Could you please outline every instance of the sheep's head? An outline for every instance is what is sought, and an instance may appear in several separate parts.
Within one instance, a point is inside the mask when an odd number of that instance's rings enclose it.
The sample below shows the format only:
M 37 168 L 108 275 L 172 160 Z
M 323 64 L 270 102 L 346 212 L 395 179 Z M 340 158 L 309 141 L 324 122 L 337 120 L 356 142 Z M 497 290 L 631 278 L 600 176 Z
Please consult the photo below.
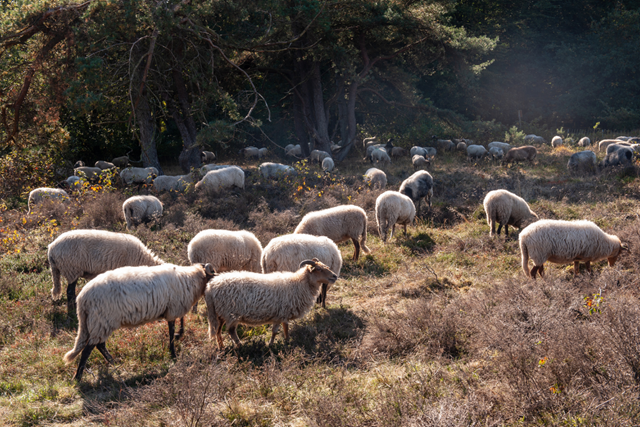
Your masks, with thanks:
M 329 285 L 333 284 L 337 280 L 338 276 L 326 265 L 321 262 L 316 258 L 312 260 L 305 260 L 301 262 L 299 268 L 306 267 L 310 274 L 312 283 L 321 284 L 325 284 Z
M 615 251 L 615 255 L 612 256 L 607 258 L 609 266 L 612 267 L 614 266 L 617 259 L 620 255 L 622 251 L 629 251 L 629 249 L 627 245 L 623 243 L 620 243 L 618 247 Z

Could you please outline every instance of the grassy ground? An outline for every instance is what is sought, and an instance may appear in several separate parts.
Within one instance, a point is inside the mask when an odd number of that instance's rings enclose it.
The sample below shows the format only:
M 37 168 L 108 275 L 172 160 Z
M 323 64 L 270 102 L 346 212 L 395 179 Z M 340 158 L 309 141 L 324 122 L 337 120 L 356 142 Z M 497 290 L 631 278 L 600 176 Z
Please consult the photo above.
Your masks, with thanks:
M 245 192 L 233 191 L 217 196 L 162 194 L 166 213 L 160 221 L 133 232 L 164 260 L 186 265 L 186 245 L 195 234 L 205 228 L 247 229 L 254 232 L 265 246 L 274 236 L 291 232 L 305 212 L 354 202 L 369 212 L 369 246 L 374 253 L 352 262 L 353 245 L 340 245 L 344 261 L 341 278 L 329 292 L 327 309 L 316 307 L 307 317 L 293 323 L 288 343 L 280 335 L 271 349 L 265 345 L 271 333 L 264 327 L 242 330 L 243 346 L 220 353 L 207 338 L 204 310 L 187 316 L 187 333 L 177 346 L 178 360 L 169 358 L 166 321 L 114 333 L 107 344 L 117 363 L 109 367 L 97 351 L 90 357 L 82 384 L 71 381 L 77 363 L 65 366 L 61 358 L 73 345 L 77 324 L 67 321 L 65 301 L 51 302 L 46 246 L 60 233 L 76 227 L 126 231 L 119 207 L 126 196 L 149 189 L 85 190 L 70 207 L 49 207 L 39 214 L 26 216 L 26 208 L 2 211 L 0 221 L 0 421 L 8 425 L 90 424 L 103 425 L 366 426 L 567 425 L 635 425 L 640 423 L 640 319 L 638 259 L 640 252 L 640 182 L 636 168 L 603 172 L 593 177 L 569 176 L 565 164 L 575 148 L 542 148 L 536 163 L 506 167 L 489 162 L 470 163 L 460 154 L 439 156 L 430 170 L 436 183 L 433 206 L 404 237 L 400 231 L 386 246 L 378 240 L 373 209 L 378 192 L 369 190 L 360 177 L 370 165 L 355 160 L 342 164 L 331 178 L 319 174 L 315 167 L 302 167 L 299 177 L 287 183 L 265 182 L 252 173 Z M 591 277 L 585 273 L 574 280 L 571 266 L 548 266 L 546 279 L 533 282 L 522 275 L 516 231 L 510 239 L 490 238 L 481 203 L 487 191 L 504 188 L 522 195 L 541 218 L 592 220 L 630 245 L 631 251 L 612 269 L 598 262 Z M 413 171 L 407 158 L 388 167 L 389 189 L 395 189 Z

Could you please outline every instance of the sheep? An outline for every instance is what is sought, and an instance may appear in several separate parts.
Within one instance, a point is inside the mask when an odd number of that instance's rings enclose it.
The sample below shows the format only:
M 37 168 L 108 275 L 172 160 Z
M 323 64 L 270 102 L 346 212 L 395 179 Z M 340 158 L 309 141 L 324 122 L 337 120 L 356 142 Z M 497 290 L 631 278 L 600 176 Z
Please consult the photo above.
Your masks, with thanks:
M 332 158 L 330 157 L 326 157 L 328 158 L 323 159 L 322 163 L 322 167 L 323 171 L 328 172 L 330 172 L 334 170 L 335 164 Z
M 469 145 L 467 148 L 467 152 L 468 160 L 473 159 L 480 159 L 484 157 L 489 155 L 489 154 L 484 146 L 480 145 Z
M 364 181 L 369 184 L 373 188 L 384 189 L 387 184 L 387 178 L 385 172 L 379 169 L 375 168 L 370 168 L 365 172 L 364 177 Z
M 374 144 L 366 147 L 366 155 L 364 159 L 363 158 L 364 161 L 369 160 L 371 160 L 371 155 L 374 150 L 379 149 L 380 149 L 386 152 L 385 145 L 383 144 Z
M 87 166 L 86 165 L 82 160 L 77 160 L 73 166 L 74 169 Z
M 620 147 L 620 148 L 606 155 L 606 156 L 602 163 L 603 167 L 611 166 L 624 165 L 632 163 L 633 159 L 633 150 L 628 147 Z
M 598 142 L 598 151 L 600 152 L 604 150 L 606 150 L 607 147 L 612 144 L 616 144 L 620 142 L 620 140 L 612 139 L 605 139 Z
M 375 144 L 377 144 L 377 136 L 373 136 L 375 137 L 368 137 L 363 139 L 363 148 L 367 149 L 366 148 L 370 145 Z
M 391 159 L 385 150 L 381 149 L 377 149 L 373 150 L 370 156 L 371 164 L 375 163 L 377 167 L 381 162 L 384 165 L 390 165 L 391 161 Z
M 498 160 L 503 158 L 504 156 L 504 154 L 503 149 L 495 146 L 490 148 L 489 153 L 492 157 L 494 159 Z
M 218 170 L 228 168 L 232 166 L 233 165 L 225 165 L 209 164 L 205 164 L 207 165 L 203 165 L 200 169 L 200 174 L 203 176 L 207 174 L 207 172 L 214 170 Z
M 266 148 L 260 148 L 258 151 L 258 157 L 259 159 L 267 156 L 268 154 L 268 149 Z
M 251 146 L 241 149 L 238 154 L 242 154 L 245 159 L 250 158 L 259 158 L 260 156 L 259 149 L 256 147 Z
M 285 148 L 285 156 L 289 156 L 298 157 L 302 156 L 302 150 L 300 145 L 298 144 L 289 149 Z
M 223 326 L 226 322 L 228 333 L 237 346 L 241 345 L 236 330 L 238 324 L 254 326 L 272 324 L 272 334 L 269 345 L 273 344 L 281 323 L 283 327 L 285 339 L 288 339 L 288 323 L 307 314 L 313 306 L 322 285 L 331 286 L 337 279 L 337 275 L 324 264 L 315 258 L 311 260 L 303 260 L 296 272 L 277 272 L 266 274 L 243 272 L 233 272 L 220 274 L 210 281 L 205 291 L 205 300 L 207 305 L 210 339 L 216 338 L 219 350 L 223 349 L 224 345 L 221 333 Z
M 366 253 L 371 253 L 370 249 L 366 246 L 367 232 L 367 217 L 365 212 L 362 208 L 352 205 L 343 205 L 306 214 L 294 231 L 295 234 L 309 234 L 319 236 L 325 236 L 338 243 L 351 239 L 354 245 L 354 251 L 353 260 L 359 260 L 360 248 Z
M 67 186 L 72 189 L 76 189 L 80 188 L 83 184 L 83 182 L 87 182 L 81 178 L 77 176 L 69 176 L 65 181 Z
M 386 242 L 387 238 L 391 239 L 395 231 L 395 224 L 402 224 L 404 228 L 404 234 L 407 235 L 407 224 L 414 224 L 416 212 L 415 206 L 412 200 L 405 195 L 395 191 L 386 191 L 377 198 L 375 208 L 377 225 L 382 242 Z
M 436 148 L 432 147 L 423 147 L 426 152 L 425 159 L 426 157 L 430 157 L 432 158 L 436 156 L 437 152 Z
M 140 184 L 151 184 L 152 182 L 159 174 L 158 170 L 154 167 L 141 168 L 133 167 L 128 168 L 124 169 L 120 172 L 120 177 L 125 185 Z
M 214 192 L 218 192 L 224 188 L 229 188 L 235 186 L 241 189 L 244 189 L 244 181 L 245 175 L 243 170 L 236 166 L 229 166 L 222 169 L 212 170 L 206 173 L 202 180 L 195 184 L 195 190 L 205 189 Z
M 464 152 L 468 151 L 467 150 L 467 146 L 466 142 L 462 141 L 456 145 L 456 147 L 457 151 Z
M 132 230 L 138 225 L 143 222 L 149 222 L 162 216 L 163 210 L 163 206 L 159 199 L 153 196 L 134 196 L 125 200 L 122 206 L 123 213 L 127 226 L 127 230 Z
M 318 150 L 313 150 L 310 154 L 310 161 L 312 162 L 316 162 L 320 163 L 326 158 L 331 156 L 330 154 L 324 151 Z
M 625 141 L 627 141 L 632 138 L 631 137 L 625 136 L 619 136 L 615 138 L 618 140 Z
M 115 164 L 114 164 L 110 162 L 100 160 L 95 163 L 95 167 L 96 167 L 102 170 L 111 170 L 116 168 Z
M 331 142 L 330 148 L 332 153 L 334 153 L 342 149 L 342 146 Z
M 129 159 L 127 155 L 119 157 L 113 159 L 111 163 L 112 163 L 117 167 L 123 169 L 127 167 L 129 163 Z
M 409 197 L 416 205 L 416 210 L 419 215 L 420 209 L 420 201 L 424 198 L 430 209 L 431 206 L 431 198 L 433 195 L 433 178 L 427 171 L 418 171 L 403 181 L 400 187 L 399 192 Z
M 425 148 L 417 146 L 415 146 L 410 149 L 410 154 L 412 157 L 416 155 L 420 155 L 426 158 L 427 154 L 427 150 L 425 150 Z
M 585 136 L 580 139 L 577 145 L 580 147 L 587 147 L 591 145 L 591 139 Z
M 420 168 L 426 168 L 430 166 L 430 161 L 424 157 L 420 155 L 417 154 L 412 157 L 412 162 L 414 169 L 414 171 Z
M 29 193 L 28 200 L 28 215 L 34 210 L 35 206 L 47 200 L 65 202 L 67 202 L 71 199 L 68 193 L 62 189 L 52 188 L 36 188 Z
M 98 178 L 103 170 L 97 167 L 93 167 L 81 166 L 83 167 L 78 167 L 74 169 L 74 176 L 84 177 L 89 180 L 93 180 Z
M 520 228 L 526 223 L 537 220 L 539 216 L 532 212 L 524 199 L 506 190 L 495 190 L 489 192 L 485 197 L 483 203 L 488 225 L 490 226 L 490 236 L 492 237 L 495 233 L 495 226 L 496 222 L 499 224 L 497 233 L 499 236 L 503 225 L 505 228 L 505 237 L 509 237 L 508 226 L 511 225 Z
M 437 148 L 443 151 L 451 151 L 457 146 L 450 140 L 445 140 L 439 139 L 434 135 L 432 138 Z
M 200 157 L 201 155 L 201 163 L 206 164 L 214 162 L 216 159 L 216 154 L 210 151 L 202 151 Z
M 268 179 L 270 178 L 277 179 L 284 176 L 290 176 L 296 173 L 295 169 L 291 166 L 275 163 L 267 162 L 263 163 L 259 166 L 259 170 L 264 179 Z
M 285 146 L 284 149 L 285 154 L 296 146 L 292 145 L 294 144 L 289 144 Z
M 494 141 L 488 144 L 488 146 L 489 150 L 494 147 L 499 148 L 503 151 L 503 154 L 505 154 L 510 150 L 514 147 L 513 146 L 507 143 L 495 141 Z
M 527 144 L 533 144 L 531 143 L 539 144 L 541 145 L 546 143 L 545 139 L 543 137 L 535 135 L 536 134 L 529 134 L 524 137 L 524 142 Z
M 555 148 L 562 146 L 564 143 L 562 137 L 556 135 L 552 138 L 551 145 L 554 149 Z
M 304 234 L 291 234 L 278 237 L 271 240 L 268 245 L 264 248 L 261 259 L 262 273 L 266 274 L 279 271 L 288 271 L 293 272 L 297 271 L 301 262 L 306 259 L 316 258 L 326 265 L 339 276 L 342 265 L 342 258 L 340 250 L 332 240 L 324 236 L 316 236 Z M 326 308 L 326 294 L 330 287 L 328 284 L 323 284 L 316 303 L 321 303 L 323 308 Z
M 159 192 L 162 191 L 176 191 L 181 192 L 186 190 L 189 184 L 193 183 L 194 179 L 192 173 L 188 173 L 190 174 L 184 175 L 173 176 L 163 175 L 158 177 L 153 180 L 153 185 L 155 190 Z
M 513 148 L 507 152 L 503 158 L 503 164 L 511 162 L 518 162 L 528 160 L 531 164 L 535 158 L 537 154 L 537 149 L 533 146 L 522 146 Z
M 128 234 L 111 232 L 99 230 L 72 230 L 62 234 L 48 245 L 48 259 L 51 271 L 53 284 L 51 292 L 53 300 L 59 299 L 61 294 L 61 276 L 67 280 L 67 309 L 70 316 L 75 311 L 76 284 L 79 278 L 90 280 L 103 272 L 126 266 L 159 265 L 164 262 L 154 254 L 137 238 Z
M 597 173 L 597 161 L 595 153 L 586 149 L 585 151 L 579 152 L 572 154 L 567 164 L 567 168 L 571 171 L 575 173 L 580 172 L 586 172 Z
M 391 151 L 391 156 L 392 158 L 396 158 L 403 157 L 407 155 L 407 151 L 405 148 L 399 147 L 393 147 Z
M 613 267 L 622 250 L 628 249 L 617 236 L 606 234 L 593 222 L 583 220 L 579 221 L 541 220 L 526 227 L 520 234 L 519 240 L 523 270 L 526 276 L 535 279 L 538 272 L 542 278 L 544 274 L 544 262 L 548 261 L 559 264 L 574 263 L 574 276 L 579 273 L 579 265 L 581 261 L 585 263 L 587 271 L 591 273 L 590 263 L 608 259 L 609 266 Z M 529 257 L 534 261 L 534 267 L 529 271 L 528 264 Z
M 77 298 L 79 326 L 74 348 L 65 354 L 63 360 L 69 365 L 81 352 L 82 354 L 73 380 L 81 381 L 86 362 L 95 346 L 110 365 L 114 361 L 106 347 L 106 341 L 113 332 L 123 327 L 130 328 L 163 319 L 167 321 L 169 332 L 169 349 L 172 358 L 176 358 L 174 342 L 175 336 L 175 320 L 183 317 L 197 300 L 203 296 L 208 282 L 216 273 L 210 264 L 184 267 L 170 264 L 155 266 L 122 267 L 102 274 L 91 281 L 82 289 Z M 181 338 L 183 328 L 176 337 Z
M 606 149 L 606 155 L 608 155 L 615 151 L 616 151 L 621 148 L 626 147 L 631 148 L 632 144 L 627 144 L 623 142 L 620 143 L 608 145 Z
M 210 263 L 217 272 L 223 272 L 237 270 L 243 270 L 255 272 L 261 272 L 260 259 L 263 251 L 262 246 L 253 233 L 246 231 L 214 230 L 210 229 L 199 232 L 190 242 L 187 249 L 188 257 L 191 264 L 200 263 Z

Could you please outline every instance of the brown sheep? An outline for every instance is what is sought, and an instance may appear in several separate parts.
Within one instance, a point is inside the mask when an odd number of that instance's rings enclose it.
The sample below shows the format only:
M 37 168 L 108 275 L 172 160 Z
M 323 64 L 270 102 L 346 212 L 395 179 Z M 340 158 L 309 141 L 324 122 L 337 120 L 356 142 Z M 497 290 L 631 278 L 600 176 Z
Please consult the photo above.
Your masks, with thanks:
M 518 162 L 526 160 L 532 163 L 537 154 L 537 149 L 533 146 L 523 146 L 521 147 L 513 148 L 507 152 L 504 156 L 503 160 L 503 164 L 506 163 L 515 161 Z

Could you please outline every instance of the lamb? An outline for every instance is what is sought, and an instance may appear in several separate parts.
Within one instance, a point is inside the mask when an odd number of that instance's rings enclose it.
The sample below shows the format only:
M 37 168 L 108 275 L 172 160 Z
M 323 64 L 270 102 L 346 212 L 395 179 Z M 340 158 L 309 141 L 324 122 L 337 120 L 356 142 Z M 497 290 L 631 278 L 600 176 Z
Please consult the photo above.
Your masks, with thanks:
M 633 150 L 628 147 L 620 147 L 619 149 L 615 150 L 607 155 L 603 161 L 602 166 L 604 167 L 611 166 L 624 165 L 632 163 L 633 159 Z
M 467 148 L 467 155 L 469 160 L 472 159 L 480 159 L 488 155 L 489 154 L 484 146 L 480 145 L 469 145 Z
M 310 154 L 310 161 L 312 162 L 316 162 L 320 163 L 326 158 L 331 156 L 330 154 L 324 151 L 318 150 L 313 150 Z
M 262 246 L 253 233 L 245 231 L 213 230 L 209 229 L 199 232 L 190 242 L 187 249 L 188 257 L 191 264 L 200 263 L 210 263 L 217 272 L 223 272 L 237 270 L 243 270 L 255 272 L 261 272 L 260 260 L 263 252 Z
M 100 160 L 95 163 L 95 167 L 96 167 L 102 170 L 111 170 L 116 168 L 115 164 L 114 164 L 110 162 Z
M 307 234 L 319 236 L 325 236 L 338 243 L 351 239 L 354 245 L 354 251 L 353 260 L 359 260 L 360 248 L 366 253 L 370 253 L 370 249 L 366 246 L 367 230 L 367 217 L 365 212 L 362 208 L 352 205 L 344 205 L 309 213 L 305 215 L 294 231 L 295 234 Z
M 562 137 L 556 135 L 552 138 L 551 145 L 554 149 L 555 148 L 562 146 L 564 142 L 563 141 Z
M 488 225 L 490 226 L 490 236 L 495 235 L 495 222 L 499 224 L 497 232 L 499 236 L 503 225 L 505 226 L 505 234 L 508 239 L 508 226 L 511 225 L 520 228 L 526 223 L 537 220 L 539 216 L 532 212 L 524 199 L 506 190 L 495 190 L 488 193 L 485 197 L 483 203 Z
M 74 169 L 74 176 L 84 177 L 89 180 L 93 180 L 97 179 L 100 175 L 103 170 L 97 167 L 93 167 L 81 166 L 83 167 L 78 167 Z
M 597 162 L 595 153 L 586 149 L 585 151 L 579 152 L 572 154 L 568 162 L 567 167 L 569 170 L 575 173 L 581 172 L 596 173 L 597 171 Z
M 241 189 L 244 189 L 244 183 L 245 175 L 243 170 L 236 166 L 228 166 L 228 167 L 207 172 L 203 179 L 194 185 L 196 190 L 203 189 L 217 193 L 224 188 L 229 188 L 235 186 Z
M 304 316 L 312 309 L 322 285 L 331 286 L 337 279 L 337 275 L 317 259 L 301 261 L 297 272 L 277 272 L 266 274 L 243 272 L 233 272 L 220 274 L 210 281 L 205 292 L 205 300 L 207 304 L 210 340 L 216 337 L 219 350 L 223 349 L 224 345 L 221 333 L 223 325 L 227 324 L 227 331 L 237 346 L 241 345 L 236 330 L 238 324 L 254 326 L 272 324 L 272 335 L 268 345 L 272 345 L 281 323 L 283 327 L 285 339 L 288 339 L 288 325 L 290 321 Z
M 577 145 L 580 147 L 587 147 L 591 145 L 591 143 L 590 138 L 586 137 L 584 137 L 580 139 Z
M 371 152 L 370 159 L 371 163 L 376 163 L 374 164 L 379 165 L 381 163 L 384 165 L 390 165 L 391 161 L 391 159 L 386 151 L 382 149 L 376 149 Z
M 431 198 L 433 195 L 433 178 L 427 171 L 418 171 L 403 181 L 400 187 L 399 192 L 409 197 L 416 205 L 416 210 L 419 215 L 420 209 L 420 201 L 424 198 L 430 208 L 431 206 Z
M 288 176 L 295 175 L 296 171 L 292 166 L 276 163 L 267 162 L 263 163 L 259 166 L 259 170 L 264 179 L 277 179 L 284 176 Z
M 511 162 L 518 162 L 528 160 L 531 164 L 537 155 L 537 149 L 533 146 L 522 146 L 513 148 L 507 152 L 503 158 L 503 164 Z
M 127 230 L 132 230 L 138 225 L 143 222 L 149 222 L 162 216 L 163 210 L 163 206 L 159 199 L 153 196 L 134 196 L 125 200 L 122 207 L 123 213 L 127 226 Z
M 117 167 L 122 169 L 127 167 L 129 163 L 129 159 L 127 155 L 119 157 L 113 159 L 111 163 L 112 163 Z
M 384 189 L 387 184 L 387 178 L 385 172 L 379 169 L 375 168 L 370 168 L 365 172 L 364 177 L 364 181 L 369 184 L 373 188 Z
M 528 144 L 539 144 L 541 145 L 546 143 L 545 139 L 543 137 L 535 135 L 536 134 L 529 134 L 524 137 L 524 142 Z
M 158 177 L 153 180 L 153 185 L 155 190 L 159 192 L 162 191 L 174 191 L 181 192 L 186 190 L 189 184 L 193 183 L 194 179 L 192 173 L 188 173 L 190 174 L 184 175 L 173 176 L 163 175 Z
M 498 160 L 503 158 L 504 156 L 504 154 L 503 149 L 495 146 L 490 148 L 489 153 L 492 157 L 493 159 Z
M 123 327 L 131 328 L 162 319 L 167 320 L 169 332 L 169 347 L 172 358 L 176 358 L 174 342 L 175 334 L 175 320 L 183 317 L 197 300 L 203 296 L 208 282 L 216 273 L 210 264 L 184 267 L 168 264 L 151 267 L 147 266 L 125 267 L 103 273 L 91 281 L 82 289 L 77 298 L 79 326 L 74 348 L 64 355 L 64 361 L 68 364 L 82 353 L 74 379 L 80 382 L 88 358 L 96 346 L 109 364 L 113 363 L 113 359 L 106 347 L 106 341 L 113 332 Z M 180 338 L 183 330 L 176 336 Z
M 278 237 L 271 240 L 268 245 L 264 248 L 261 259 L 262 273 L 266 274 L 271 272 L 284 271 L 294 272 L 298 270 L 300 263 L 306 259 L 316 258 L 328 266 L 339 277 L 342 265 L 342 257 L 339 249 L 335 243 L 330 239 L 324 236 L 315 236 L 304 234 L 291 234 Z M 321 303 L 323 308 L 326 308 L 326 294 L 331 285 L 323 283 L 317 303 Z
M 595 224 L 589 221 L 583 221 L 541 220 L 525 228 L 520 234 L 519 241 L 522 260 L 522 267 L 526 276 L 535 279 L 538 272 L 542 278 L 544 274 L 544 263 L 548 260 L 553 263 L 564 264 L 574 262 L 574 276 L 579 273 L 579 265 L 581 261 L 585 263 L 587 271 L 591 273 L 590 263 L 606 259 L 608 260 L 609 266 L 613 267 L 622 250 L 628 249 L 617 236 L 606 234 Z M 528 264 L 529 256 L 534 261 L 534 267 L 529 271 Z
M 399 147 L 393 147 L 391 151 L 391 156 L 392 158 L 396 158 L 403 157 L 407 155 L 407 151 L 405 148 Z
M 322 167 L 323 171 L 327 172 L 331 172 L 335 168 L 335 164 L 332 158 L 330 157 L 326 157 L 328 158 L 323 159 L 322 163 Z
M 238 154 L 242 154 L 245 159 L 250 158 L 259 158 L 260 156 L 259 149 L 256 147 L 251 146 L 241 149 Z
M 488 144 L 489 149 L 493 148 L 494 147 L 501 149 L 505 155 L 509 150 L 513 149 L 512 145 L 502 142 L 494 141 Z
M 151 184 L 152 182 L 159 174 L 158 170 L 154 167 L 141 168 L 133 167 L 128 168 L 124 169 L 120 172 L 120 177 L 125 185 L 140 184 Z
M 413 225 L 415 219 L 416 211 L 413 201 L 408 197 L 398 192 L 392 191 L 386 191 L 377 198 L 375 207 L 377 224 L 380 236 L 382 241 L 386 243 L 387 237 L 391 240 L 395 231 L 395 224 L 402 224 L 404 227 L 404 234 L 407 235 L 407 224 Z
M 61 294 L 61 276 L 67 280 L 67 309 L 70 316 L 75 311 L 76 285 L 79 278 L 90 280 L 104 272 L 121 267 L 146 265 L 147 266 L 159 265 L 164 262 L 154 254 L 137 238 L 128 234 L 111 232 L 99 230 L 73 230 L 64 233 L 57 237 L 48 247 L 48 259 L 52 275 L 53 286 L 51 291 L 53 300 L 59 299 Z
M 216 159 L 216 154 L 210 151 L 203 151 L 201 154 L 201 162 L 204 164 L 213 163 Z
M 412 157 L 412 162 L 414 169 L 414 171 L 420 168 L 426 168 L 430 166 L 430 161 L 424 157 L 420 155 L 417 154 Z
M 61 189 L 53 188 L 36 188 L 29 193 L 28 200 L 28 215 L 34 210 L 35 206 L 47 200 L 64 202 L 68 202 L 70 199 L 69 194 L 65 191 Z

